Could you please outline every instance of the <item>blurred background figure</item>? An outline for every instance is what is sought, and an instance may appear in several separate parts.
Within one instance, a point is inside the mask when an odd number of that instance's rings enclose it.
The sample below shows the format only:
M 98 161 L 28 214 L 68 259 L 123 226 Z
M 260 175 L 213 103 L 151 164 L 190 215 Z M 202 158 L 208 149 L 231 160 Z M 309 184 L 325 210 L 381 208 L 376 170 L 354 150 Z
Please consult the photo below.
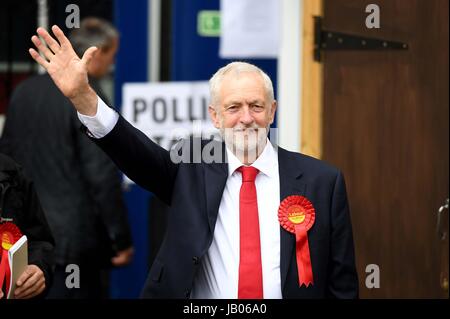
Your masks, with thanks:
M 119 36 L 115 27 L 105 19 L 89 17 L 82 20 L 79 28 L 70 32 L 69 38 L 78 56 L 82 56 L 87 49 L 92 46 L 96 46 L 99 48 L 89 66 L 89 81 L 93 87 L 100 96 L 110 102 L 107 95 L 103 91 L 100 82 L 105 77 L 110 74 L 114 63 L 119 44 Z
M 34 182 L 56 242 L 55 255 L 56 266 L 54 282 L 49 292 L 48 298 L 103 298 L 108 296 L 108 269 L 112 266 L 123 266 L 131 261 L 133 253 L 131 235 L 125 206 L 122 196 L 119 173 L 108 157 L 79 130 L 80 124 L 69 100 L 64 97 L 53 83 L 48 75 L 44 74 L 27 79 L 18 86 L 14 92 L 9 105 L 1 144 L 4 151 L 25 167 Z M 80 28 L 71 32 L 70 39 L 77 53 L 83 52 L 87 47 L 95 46 L 99 48 L 88 69 L 91 85 L 102 98 L 108 100 L 101 90 L 98 81 L 108 73 L 114 62 L 114 57 L 118 47 L 118 34 L 115 28 L 107 21 L 97 18 L 86 18 L 81 21 Z M 70 289 L 66 287 L 66 267 L 70 264 L 77 264 L 80 270 L 80 289 Z

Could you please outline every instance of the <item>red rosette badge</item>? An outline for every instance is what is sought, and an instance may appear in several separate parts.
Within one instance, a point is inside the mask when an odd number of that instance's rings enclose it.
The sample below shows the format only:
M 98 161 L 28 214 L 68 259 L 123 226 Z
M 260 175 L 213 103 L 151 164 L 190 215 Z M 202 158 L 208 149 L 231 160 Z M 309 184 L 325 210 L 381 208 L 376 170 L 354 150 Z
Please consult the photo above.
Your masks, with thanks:
M 278 216 L 279 222 L 284 229 L 296 235 L 296 256 L 298 272 L 299 284 L 301 287 L 304 283 L 306 287 L 313 283 L 313 276 L 310 255 L 307 232 L 313 225 L 315 220 L 315 210 L 311 202 L 306 197 L 297 195 L 293 195 L 285 198 L 281 203 L 279 207 Z
M 7 295 L 9 290 L 11 273 L 8 257 L 8 251 L 22 236 L 22 234 L 17 226 L 12 223 L 8 222 L 0 224 L 0 254 L 1 258 L 0 263 L 0 289 L 3 285 L 3 283 L 6 279 L 6 288 L 5 295 Z

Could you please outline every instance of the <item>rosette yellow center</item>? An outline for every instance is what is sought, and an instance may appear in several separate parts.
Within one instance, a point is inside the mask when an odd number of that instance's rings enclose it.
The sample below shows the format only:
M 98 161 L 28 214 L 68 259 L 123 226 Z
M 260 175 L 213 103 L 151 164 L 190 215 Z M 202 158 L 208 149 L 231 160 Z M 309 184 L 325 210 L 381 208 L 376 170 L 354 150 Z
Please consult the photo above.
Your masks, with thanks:
M 288 210 L 288 220 L 295 224 L 299 224 L 304 222 L 306 216 L 305 213 L 304 208 L 299 205 L 292 205 Z
M 12 247 L 13 243 L 12 243 L 10 234 L 9 234 L 5 232 L 1 234 L 1 245 L 3 249 L 8 250 Z

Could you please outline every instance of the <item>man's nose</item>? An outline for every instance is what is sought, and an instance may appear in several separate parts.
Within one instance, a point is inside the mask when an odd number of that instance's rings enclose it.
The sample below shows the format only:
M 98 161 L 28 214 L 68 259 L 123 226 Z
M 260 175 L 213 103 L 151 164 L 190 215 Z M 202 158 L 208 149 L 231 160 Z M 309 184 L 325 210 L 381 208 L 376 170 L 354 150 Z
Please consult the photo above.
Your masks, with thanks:
M 247 125 L 251 124 L 255 121 L 254 120 L 249 108 L 247 107 L 243 107 L 241 115 L 240 120 L 241 123 Z

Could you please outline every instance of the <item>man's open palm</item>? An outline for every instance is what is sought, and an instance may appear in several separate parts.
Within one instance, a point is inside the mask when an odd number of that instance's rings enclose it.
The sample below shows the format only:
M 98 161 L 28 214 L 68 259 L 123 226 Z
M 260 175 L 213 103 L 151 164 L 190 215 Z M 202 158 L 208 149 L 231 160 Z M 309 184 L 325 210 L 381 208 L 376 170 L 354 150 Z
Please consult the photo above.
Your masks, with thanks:
M 63 94 L 69 98 L 74 97 L 82 88 L 88 84 L 87 75 L 87 66 L 97 48 L 91 47 L 86 51 L 81 60 L 76 54 L 67 38 L 59 27 L 53 25 L 52 30 L 59 43 L 43 28 L 38 28 L 37 33 L 43 38 L 47 45 L 41 42 L 39 38 L 35 35 L 32 37 L 32 41 L 38 50 L 43 53 L 45 60 L 35 49 L 30 49 L 29 51 L 34 60 L 44 67 Z
M 29 52 L 33 59 L 46 69 L 48 73 L 57 86 L 65 96 L 71 99 L 78 111 L 83 112 L 83 105 L 76 103 L 78 99 L 83 98 L 90 89 L 88 82 L 88 66 L 97 48 L 93 47 L 88 48 L 81 59 L 76 54 L 70 42 L 59 27 L 55 25 L 52 30 L 58 41 L 56 41 L 44 28 L 38 28 L 37 33 L 44 39 L 45 43 L 40 40 L 38 36 L 34 35 L 32 41 L 36 47 L 45 57 L 40 56 L 36 50 L 31 48 Z

